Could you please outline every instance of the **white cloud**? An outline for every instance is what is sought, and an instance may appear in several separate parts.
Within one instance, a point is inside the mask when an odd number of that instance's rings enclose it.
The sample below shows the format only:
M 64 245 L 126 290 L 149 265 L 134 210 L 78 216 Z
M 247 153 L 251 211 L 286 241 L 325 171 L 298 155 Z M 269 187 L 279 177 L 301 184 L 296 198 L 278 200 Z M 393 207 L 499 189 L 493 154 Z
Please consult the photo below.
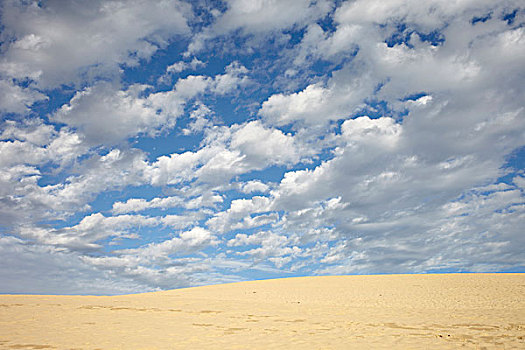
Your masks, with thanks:
M 373 92 L 374 82 L 366 72 L 358 72 L 361 67 L 352 68 L 348 67 L 340 71 L 334 72 L 327 84 L 319 83 L 311 84 L 301 91 L 290 94 L 275 94 L 262 104 L 259 114 L 271 123 L 279 126 L 301 121 L 308 125 L 317 124 L 323 124 L 331 120 L 344 119 L 356 112 L 363 102 L 363 100 Z
M 100 82 L 81 91 L 77 92 L 69 102 L 56 111 L 52 117 L 53 121 L 67 124 L 70 128 L 75 128 L 92 145 L 114 145 L 131 137 L 142 135 L 153 137 L 164 131 L 168 131 L 174 128 L 177 118 L 183 114 L 186 103 L 199 95 L 207 92 L 221 95 L 226 94 L 247 83 L 246 67 L 234 62 L 225 68 L 226 73 L 212 77 L 191 75 L 177 81 L 172 90 L 153 93 L 148 91 L 152 86 L 140 84 L 131 85 L 125 90 L 120 90 L 119 86 L 105 82 Z
M 152 243 L 133 249 L 113 250 L 113 256 L 103 256 L 99 257 L 85 256 L 81 258 L 85 263 L 102 270 L 111 271 L 118 271 L 120 276 L 132 279 L 151 286 L 166 288 L 173 288 L 196 284 L 203 278 L 202 274 L 212 270 L 213 264 L 209 259 L 198 258 L 189 256 L 207 247 L 218 244 L 216 237 L 209 231 L 201 227 L 195 227 L 188 231 L 183 231 L 177 236 L 159 243 Z
M 2 293 L 45 294 L 82 294 L 88 291 L 92 294 L 123 294 L 156 290 L 149 285 L 130 278 L 123 278 L 115 279 L 114 275 L 101 273 L 98 269 L 86 263 L 75 253 L 65 252 L 55 248 L 26 242 L 20 239 L 9 236 L 0 236 L 0 254 L 10 263 L 0 265 L 0 285 L 2 285 Z
M 294 27 L 295 26 L 302 27 L 323 17 L 332 9 L 333 5 L 328 1 L 323 0 L 319 1 L 303 0 L 283 0 L 279 1 L 265 0 L 228 0 L 226 4 L 228 8 L 224 13 L 219 14 L 215 11 L 215 23 L 194 37 L 193 41 L 189 46 L 189 52 L 201 51 L 205 47 L 207 42 L 218 36 L 223 35 L 240 30 L 246 35 L 264 35 L 270 33 L 277 33 L 282 30 Z
M 246 158 L 246 162 L 252 164 L 256 167 L 262 167 L 272 164 L 280 164 L 295 163 L 299 160 L 301 155 L 294 142 L 294 138 L 290 135 L 283 134 L 280 130 L 266 128 L 258 121 L 253 121 L 244 125 L 233 133 L 231 141 L 231 147 L 241 152 Z
M 109 84 L 105 83 L 100 83 L 76 93 L 68 104 L 61 107 L 53 117 L 54 121 L 65 123 L 81 132 L 93 144 L 106 143 L 113 144 L 119 141 L 141 133 L 152 136 L 162 127 L 167 128 L 173 127 L 175 119 L 164 113 L 158 113 L 155 107 L 146 98 L 140 97 L 148 87 L 143 85 L 133 85 L 125 91 L 119 91 Z
M 113 213 L 118 214 L 128 213 L 133 212 L 139 212 L 147 209 L 156 208 L 165 209 L 179 206 L 183 204 L 184 202 L 182 198 L 174 196 L 170 197 L 158 197 L 148 201 L 144 199 L 140 198 L 131 198 L 124 202 L 115 202 L 112 209 Z
M 44 3 L 22 3 L 14 1 L 8 1 L 4 3 L 2 14 L 2 23 L 8 29 L 4 34 L 11 42 L 6 48 L 2 61 L 9 64 L 9 69 L 3 68 L 2 72 L 11 77 L 21 79 L 31 77 L 39 88 L 52 88 L 111 72 L 118 73 L 118 64 L 136 65 L 142 59 L 147 59 L 160 47 L 164 47 L 174 35 L 188 34 L 187 18 L 191 17 L 189 6 L 176 0 L 171 0 L 158 3 L 152 3 L 145 1 L 94 1 L 89 3 L 52 1 Z
M 161 218 L 161 222 L 165 225 L 178 230 L 187 228 L 191 226 L 195 226 L 200 220 L 204 219 L 205 215 L 203 212 L 192 212 L 182 215 L 167 215 Z
M 140 198 L 133 198 L 129 199 L 125 202 L 115 202 L 112 209 L 113 213 L 118 214 L 133 212 L 139 212 L 149 208 L 166 208 L 180 204 L 181 201 L 179 197 L 168 197 L 164 198 L 155 198 L 150 201 Z
M 31 106 L 37 101 L 41 101 L 47 99 L 45 95 L 37 91 L 27 88 L 23 88 L 7 80 L 0 80 L 0 112 L 13 113 L 25 113 L 29 111 Z
M 302 251 L 298 246 L 294 245 L 293 240 L 286 236 L 264 231 L 251 235 L 237 234 L 234 239 L 229 240 L 227 246 L 234 247 L 252 245 L 259 246 L 259 247 L 237 253 L 242 256 L 248 256 L 253 257 L 257 261 L 270 260 L 277 268 L 281 268 L 289 262 L 291 261 L 294 256 L 299 255 Z
M 60 135 L 56 140 L 60 141 L 58 145 L 53 142 L 48 147 L 40 149 L 19 141 L 0 143 L 7 150 L 2 154 L 10 155 L 8 167 L 3 169 L 0 179 L 0 191 L 4 197 L 0 204 L 0 212 L 4 224 L 16 227 L 23 223 L 32 223 L 49 219 L 64 219 L 73 214 L 85 211 L 90 209 L 89 203 L 100 193 L 107 190 L 113 190 L 132 185 L 137 185 L 144 182 L 144 171 L 147 165 L 144 160 L 144 154 L 136 150 L 122 151 L 115 149 L 103 156 L 95 155 L 88 157 L 75 169 L 77 174 L 66 173 L 68 177 L 63 181 L 54 181 L 50 184 L 38 184 L 43 174 L 38 168 L 24 165 L 24 161 L 32 162 L 45 165 L 49 160 L 49 151 L 54 156 L 75 157 L 75 154 L 67 154 L 67 150 L 74 150 L 71 144 L 62 140 Z M 33 159 L 26 157 L 26 155 L 32 155 Z M 71 136 L 65 135 L 66 140 Z M 72 136 L 74 145 L 75 137 Z
M 223 33 L 240 28 L 249 33 L 266 32 L 279 30 L 287 28 L 297 24 L 301 25 L 304 23 L 320 18 L 330 10 L 332 6 L 328 1 L 318 1 L 314 2 L 309 0 L 290 1 L 286 0 L 277 2 L 269 0 L 245 1 L 247 0 L 230 0 L 228 3 L 228 9 L 217 21 L 213 28 L 215 32 Z
M 171 83 L 173 75 L 180 73 L 187 70 L 195 70 L 199 67 L 207 65 L 195 57 L 190 61 L 179 61 L 172 64 L 167 67 L 165 74 L 161 76 L 158 80 L 159 83 L 167 84 Z
M 66 128 L 61 128 L 58 132 L 50 125 L 45 123 L 39 119 L 29 119 L 21 123 L 10 120 L 6 120 L 2 126 L 3 130 L 0 136 L 0 146 L 3 150 L 3 156 L 0 156 L 0 164 L 5 167 L 16 164 L 24 164 L 39 165 L 50 162 L 63 166 L 88 152 L 89 148 L 84 143 L 82 137 Z
M 523 191 L 525 191 L 525 177 L 523 176 L 517 176 L 513 178 L 513 182 Z
M 293 136 L 285 134 L 279 130 L 266 127 L 257 120 L 240 125 L 235 124 L 230 127 L 222 127 L 216 126 L 208 130 L 203 147 L 194 152 L 174 153 L 168 156 L 161 156 L 145 170 L 146 177 L 155 185 L 166 184 L 174 184 L 192 181 L 217 184 L 229 181 L 233 176 L 256 170 L 263 169 L 271 165 L 289 165 L 297 163 L 305 153 L 303 146 L 296 143 Z
M 179 73 L 190 68 L 194 70 L 198 67 L 199 67 L 205 64 L 204 63 L 198 59 L 194 57 L 190 62 L 179 61 L 167 67 L 166 72 L 169 73 Z
M 266 193 L 270 188 L 268 185 L 260 181 L 256 180 L 252 180 L 245 183 L 239 184 L 241 187 L 240 186 L 240 191 L 247 194 L 251 193 L 256 192 Z
M 18 234 L 22 237 L 32 239 L 40 243 L 55 246 L 67 248 L 74 251 L 96 250 L 102 247 L 99 243 L 101 240 L 112 237 L 137 238 L 132 232 L 134 228 L 142 226 L 156 226 L 160 223 L 157 218 L 134 215 L 123 215 L 112 217 L 106 217 L 99 213 L 95 213 L 84 217 L 77 225 L 60 229 L 50 229 L 42 227 L 26 226 L 20 227 Z
M 202 248 L 209 245 L 213 245 L 217 243 L 215 236 L 209 231 L 201 227 L 195 227 L 190 230 L 180 233 L 179 236 L 159 243 L 151 243 L 145 246 L 135 249 L 121 250 L 117 252 L 124 255 L 136 255 L 142 259 L 149 259 L 153 260 L 162 259 L 166 259 L 171 255 L 186 255 L 198 251 Z
M 238 199 L 231 201 L 230 208 L 225 211 L 216 214 L 206 222 L 206 225 L 216 232 L 225 232 L 237 228 L 246 228 L 259 226 L 276 221 L 278 217 L 273 214 L 261 217 L 259 220 L 257 217 L 250 217 L 250 215 L 267 212 L 271 210 L 271 198 L 259 196 L 255 196 L 250 199 Z
M 198 133 L 203 131 L 206 129 L 213 128 L 214 124 L 212 120 L 213 116 L 213 111 L 209 108 L 201 103 L 197 103 L 197 108 L 190 113 L 190 118 L 193 121 L 190 123 L 188 128 L 183 129 L 183 134 L 188 135 Z

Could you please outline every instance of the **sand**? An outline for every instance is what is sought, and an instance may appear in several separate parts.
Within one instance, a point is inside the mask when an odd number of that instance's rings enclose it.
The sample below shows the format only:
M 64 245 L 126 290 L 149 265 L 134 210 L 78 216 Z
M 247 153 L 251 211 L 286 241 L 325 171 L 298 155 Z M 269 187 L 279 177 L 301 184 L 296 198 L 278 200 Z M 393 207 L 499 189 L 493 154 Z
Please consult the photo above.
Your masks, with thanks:
M 525 274 L 444 274 L 440 275 L 400 275 L 309 277 L 247 282 L 123 296 L 42 296 L 0 295 L 0 349 L 360 349 L 440 349 L 477 348 L 525 349 Z

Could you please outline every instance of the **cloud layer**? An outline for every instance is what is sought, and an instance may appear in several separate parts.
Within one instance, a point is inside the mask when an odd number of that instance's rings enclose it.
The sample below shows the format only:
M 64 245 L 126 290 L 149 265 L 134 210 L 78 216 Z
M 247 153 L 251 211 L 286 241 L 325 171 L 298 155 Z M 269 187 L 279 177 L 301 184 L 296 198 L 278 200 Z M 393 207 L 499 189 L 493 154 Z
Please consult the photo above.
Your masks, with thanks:
M 151 2 L 144 1 L 48 2 L 2 2 L 0 77 L 0 250 L 6 258 L 0 272 L 1 293 L 127 293 L 262 278 L 320 274 L 437 272 L 442 271 L 525 271 L 523 228 L 525 223 L 525 88 L 525 10 L 519 1 L 342 1 L 227 1 L 222 3 L 172 1 Z

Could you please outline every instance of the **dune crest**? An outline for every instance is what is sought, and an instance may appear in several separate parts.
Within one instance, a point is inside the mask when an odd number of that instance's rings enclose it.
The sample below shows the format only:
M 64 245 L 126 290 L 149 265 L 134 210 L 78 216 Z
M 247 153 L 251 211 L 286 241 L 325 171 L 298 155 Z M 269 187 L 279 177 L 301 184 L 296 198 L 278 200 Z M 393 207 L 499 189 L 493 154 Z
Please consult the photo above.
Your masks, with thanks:
M 398 348 L 403 349 L 510 348 L 525 348 L 525 274 L 433 274 L 429 275 L 395 275 L 308 277 L 246 282 L 123 296 L 46 296 L 0 295 L 0 349 L 302 349 Z

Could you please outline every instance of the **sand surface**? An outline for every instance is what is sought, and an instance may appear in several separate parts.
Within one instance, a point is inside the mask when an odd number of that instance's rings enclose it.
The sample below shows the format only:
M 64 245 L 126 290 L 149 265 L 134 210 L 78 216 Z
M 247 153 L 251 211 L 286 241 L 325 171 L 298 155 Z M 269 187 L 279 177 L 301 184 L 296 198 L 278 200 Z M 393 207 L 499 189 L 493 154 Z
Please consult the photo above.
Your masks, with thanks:
M 313 277 L 247 282 L 124 296 L 40 296 L 0 295 L 0 349 L 351 349 L 355 348 L 372 349 L 438 349 L 477 348 L 525 349 L 525 274 L 453 274 L 449 275 L 404 275 Z

